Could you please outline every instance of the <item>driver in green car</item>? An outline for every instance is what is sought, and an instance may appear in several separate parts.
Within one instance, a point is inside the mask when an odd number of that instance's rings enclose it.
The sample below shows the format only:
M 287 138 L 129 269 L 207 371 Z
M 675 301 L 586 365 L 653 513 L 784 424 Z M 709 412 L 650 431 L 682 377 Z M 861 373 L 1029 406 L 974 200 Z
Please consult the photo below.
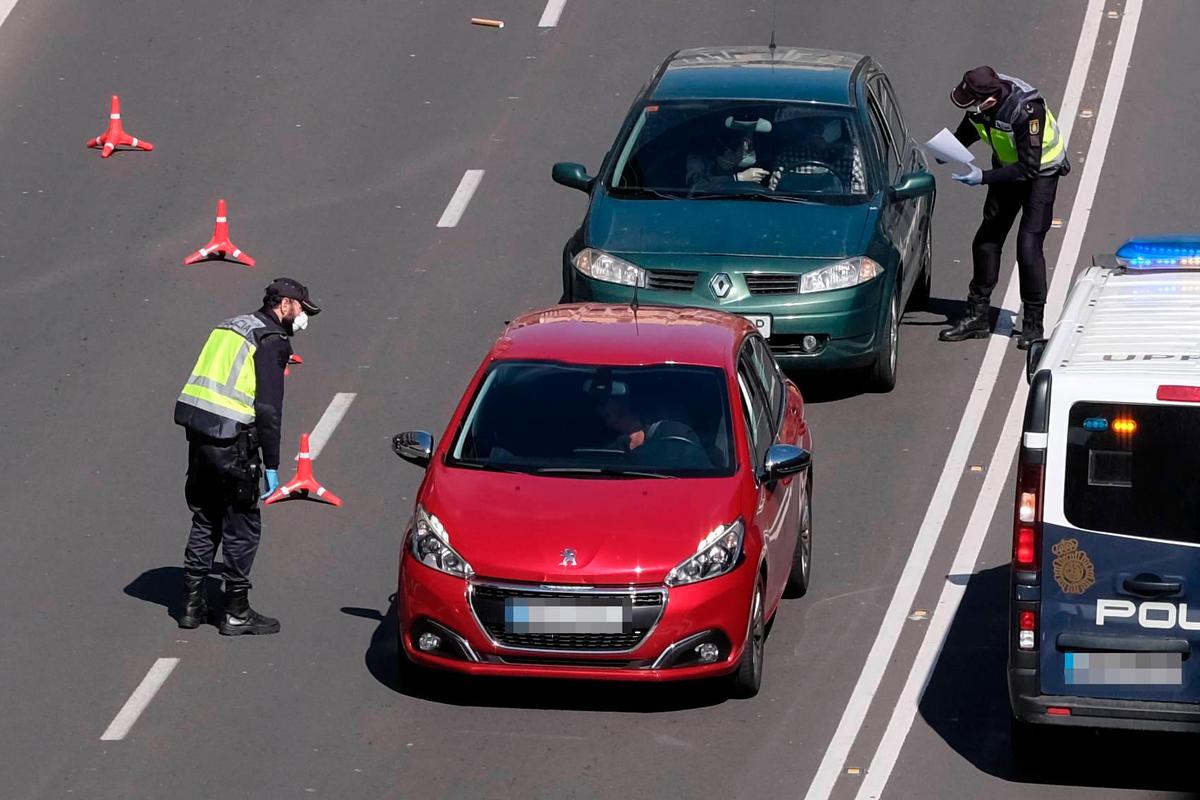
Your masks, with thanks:
M 730 116 L 724 120 L 724 126 L 700 152 L 690 153 L 687 157 L 685 179 L 686 185 L 694 191 L 698 190 L 717 189 L 735 182 L 757 183 L 761 185 L 770 173 L 758 165 L 754 137 L 755 133 L 770 133 L 772 125 L 767 119 L 737 120 Z

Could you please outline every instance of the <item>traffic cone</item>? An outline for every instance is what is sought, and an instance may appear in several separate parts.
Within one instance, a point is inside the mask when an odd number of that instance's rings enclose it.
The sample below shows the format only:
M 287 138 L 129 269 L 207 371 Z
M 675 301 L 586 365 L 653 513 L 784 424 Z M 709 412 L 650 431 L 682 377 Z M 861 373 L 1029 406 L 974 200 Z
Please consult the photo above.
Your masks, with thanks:
M 289 356 L 288 366 L 285 366 L 284 373 L 285 377 L 290 376 L 290 365 L 303 365 L 304 362 L 302 357 L 298 355 L 293 354 Z
M 122 125 L 119 96 L 112 95 L 110 108 L 109 125 L 105 133 L 88 141 L 85 145 L 90 148 L 102 148 L 101 158 L 108 158 L 119 147 L 131 147 L 146 151 L 151 151 L 155 148 L 152 143 L 127 134 Z
M 229 235 L 225 199 L 218 199 L 213 237 L 207 244 L 183 261 L 186 266 L 202 261 L 212 259 L 219 259 L 231 261 L 250 267 L 255 266 L 255 260 L 235 246 L 230 240 Z
M 264 505 L 295 499 L 306 499 L 330 504 L 339 507 L 342 503 L 341 499 L 321 485 L 313 476 L 312 463 L 309 447 L 309 434 L 305 433 L 300 436 L 300 448 L 296 475 L 289 483 L 280 486 L 264 501 Z

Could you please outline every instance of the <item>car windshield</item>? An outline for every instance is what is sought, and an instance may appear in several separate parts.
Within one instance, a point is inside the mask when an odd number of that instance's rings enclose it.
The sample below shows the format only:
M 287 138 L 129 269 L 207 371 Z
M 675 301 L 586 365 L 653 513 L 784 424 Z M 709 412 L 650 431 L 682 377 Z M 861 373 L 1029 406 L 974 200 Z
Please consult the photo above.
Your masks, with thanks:
M 522 472 L 565 477 L 630 478 L 714 477 L 733 475 L 735 460 L 725 376 L 721 369 L 678 365 L 616 367 L 516 361 L 496 363 L 485 376 L 458 432 L 446 460 L 448 466 Z
M 854 118 L 841 107 L 783 102 L 716 100 L 692 100 L 645 103 L 620 148 L 607 184 L 613 196 L 655 199 L 689 198 L 710 199 L 753 199 L 834 203 L 856 203 L 866 201 L 869 181 Z

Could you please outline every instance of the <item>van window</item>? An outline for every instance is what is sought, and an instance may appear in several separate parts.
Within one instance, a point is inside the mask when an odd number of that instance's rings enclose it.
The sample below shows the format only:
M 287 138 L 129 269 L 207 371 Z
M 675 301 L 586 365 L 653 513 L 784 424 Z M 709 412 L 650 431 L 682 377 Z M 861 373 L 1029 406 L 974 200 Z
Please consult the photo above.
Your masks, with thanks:
M 1080 528 L 1180 542 L 1200 544 L 1200 408 L 1153 405 L 1079 402 L 1070 409 L 1064 489 L 1064 510 L 1069 523 Z

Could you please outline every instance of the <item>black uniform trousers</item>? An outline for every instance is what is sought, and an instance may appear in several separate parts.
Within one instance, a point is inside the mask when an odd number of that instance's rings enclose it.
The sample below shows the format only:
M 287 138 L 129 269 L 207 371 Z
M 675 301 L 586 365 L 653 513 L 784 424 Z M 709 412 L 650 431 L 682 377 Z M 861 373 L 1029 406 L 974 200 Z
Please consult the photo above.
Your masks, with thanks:
M 1045 237 L 1053 220 L 1053 208 L 1059 177 L 1055 175 L 989 185 L 985 202 L 982 222 L 973 240 L 973 278 L 970 284 L 969 298 L 976 301 L 987 302 L 999 278 L 1003 244 L 1018 213 L 1021 217 L 1017 237 L 1017 258 L 1022 302 L 1028 305 L 1043 306 L 1046 300 L 1047 288 L 1046 268 L 1043 248 Z
M 261 536 L 261 518 L 256 496 L 257 482 L 250 503 L 235 499 L 236 469 L 246 463 L 244 447 L 240 453 L 236 440 L 213 439 L 189 432 L 189 455 L 185 495 L 193 518 L 184 558 L 185 574 L 197 576 L 207 575 L 211 569 L 217 548 L 221 547 L 223 559 L 223 575 L 226 589 L 250 587 L 249 574 L 255 558 Z

